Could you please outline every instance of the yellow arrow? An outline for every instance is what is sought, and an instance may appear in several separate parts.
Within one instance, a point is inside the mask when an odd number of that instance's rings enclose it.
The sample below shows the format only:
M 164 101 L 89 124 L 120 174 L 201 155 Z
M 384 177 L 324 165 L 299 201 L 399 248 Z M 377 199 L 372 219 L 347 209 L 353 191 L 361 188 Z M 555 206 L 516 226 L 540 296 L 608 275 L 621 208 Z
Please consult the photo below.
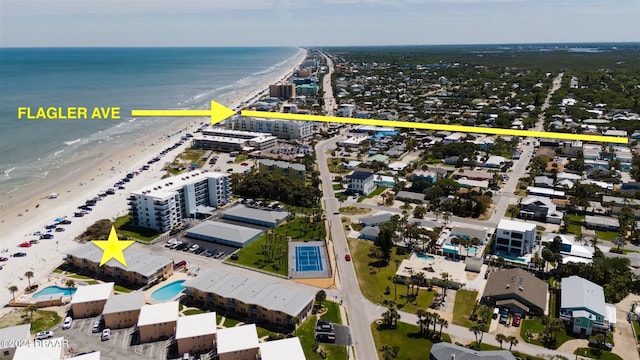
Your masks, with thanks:
M 131 112 L 132 116 L 137 117 L 202 117 L 209 116 L 211 120 L 211 124 L 215 124 L 235 114 L 236 112 L 214 101 L 211 101 L 211 110 L 132 110 Z
M 267 112 L 257 111 L 241 110 L 241 116 L 265 118 L 322 122 L 329 122 L 390 127 L 411 128 L 429 130 L 440 130 L 457 132 L 478 133 L 497 135 L 548 138 L 570 140 L 591 141 L 600 142 L 619 143 L 628 144 L 628 138 L 610 136 L 573 134 L 569 133 L 547 132 L 495 128 L 477 127 L 457 125 L 450 125 L 387 120 L 349 118 L 325 116 Z
M 521 130 L 455 125 L 450 125 L 374 119 L 364 119 L 298 114 L 266 112 L 259 111 L 241 110 L 241 116 L 251 117 L 322 122 L 327 122 L 364 125 L 432 130 L 439 130 L 470 133 L 479 133 L 495 135 L 530 137 L 601 142 L 628 144 L 628 139 L 623 137 L 578 134 Z M 237 112 L 211 100 L 211 110 L 132 110 L 132 116 L 155 116 L 159 117 L 166 116 L 184 117 L 191 116 L 201 117 L 210 116 L 212 125 L 217 123 L 235 114 Z

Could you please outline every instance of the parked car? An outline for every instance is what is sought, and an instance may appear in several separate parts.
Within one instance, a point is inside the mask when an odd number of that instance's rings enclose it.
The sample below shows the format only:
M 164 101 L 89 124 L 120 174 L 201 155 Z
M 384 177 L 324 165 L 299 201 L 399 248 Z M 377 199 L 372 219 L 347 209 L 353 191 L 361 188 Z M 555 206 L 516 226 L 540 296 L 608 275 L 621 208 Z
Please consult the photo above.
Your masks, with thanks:
M 199 254 L 204 253 L 207 249 L 204 247 L 200 247 L 194 251 L 194 254 Z
M 602 349 L 609 351 L 611 351 L 613 347 L 613 344 L 609 342 L 604 342 L 602 345 Z M 588 346 L 594 348 L 599 348 L 599 344 L 595 341 L 592 339 L 590 339 L 588 343 Z
M 55 232 L 63 232 L 66 230 L 63 228 L 59 227 L 55 229 Z
M 513 318 L 512 325 L 515 327 L 521 326 L 520 325 L 522 319 L 522 315 L 519 313 L 515 313 Z
M 190 246 L 188 251 L 191 252 L 195 252 L 200 246 L 198 244 L 194 244 Z
M 508 319 L 509 310 L 507 308 L 503 308 L 501 311 L 499 322 L 499 323 L 504 324 L 506 324 Z
M 168 240 L 165 245 L 165 247 L 169 247 L 179 241 L 175 238 L 171 238 L 173 239 Z
M 345 261 L 351 261 L 351 258 L 350 254 L 345 254 Z
M 101 327 L 102 323 L 101 319 L 95 319 L 92 326 L 92 331 L 93 333 L 97 333 L 101 331 Z
M 24 242 L 20 244 L 19 243 L 19 247 L 26 248 L 30 247 L 33 245 L 29 242 Z
M 104 341 L 108 340 L 110 339 L 111 331 L 109 328 L 102 330 L 101 340 Z
M 40 239 L 53 239 L 54 237 L 54 235 L 52 234 L 44 234 L 40 236 Z
M 39 240 L 37 239 L 32 239 L 34 240 L 30 240 L 29 243 L 32 244 L 38 244 L 39 242 Z
M 18 252 L 16 253 L 15 253 L 11 256 L 16 257 L 25 257 L 27 254 L 23 252 Z
M 71 221 L 67 219 L 63 220 L 58 223 L 62 225 L 67 225 L 71 224 Z
M 182 243 L 181 241 L 181 243 L 177 245 L 174 249 L 177 250 L 182 250 L 189 245 L 187 244 L 189 243 Z
M 44 331 L 36 333 L 35 338 L 36 340 L 40 340 L 45 339 L 52 338 L 54 335 L 53 331 Z
M 174 270 L 180 269 L 182 267 L 186 266 L 186 262 L 187 261 L 183 260 L 179 262 L 174 264 Z
M 71 328 L 72 322 L 72 318 L 68 316 L 64 319 L 64 321 L 62 327 L 63 331 L 64 330 Z
M 183 242 L 182 241 L 178 241 L 174 243 L 167 248 L 172 249 L 179 249 L 177 248 L 183 244 Z
M 4 262 L 8 261 L 8 258 L 4 257 L 0 257 L 0 262 Z

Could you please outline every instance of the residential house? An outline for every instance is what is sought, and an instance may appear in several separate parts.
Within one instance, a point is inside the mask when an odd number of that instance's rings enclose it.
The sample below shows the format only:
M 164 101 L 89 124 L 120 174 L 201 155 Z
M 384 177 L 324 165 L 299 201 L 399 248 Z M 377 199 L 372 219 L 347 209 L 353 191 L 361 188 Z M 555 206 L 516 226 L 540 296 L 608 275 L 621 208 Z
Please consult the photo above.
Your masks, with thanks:
M 616 325 L 616 307 L 605 302 L 604 292 L 602 287 L 578 276 L 574 275 L 561 279 L 561 292 L 559 318 L 572 326 L 573 332 L 582 336 L 590 336 L 594 330 L 604 332 L 610 331 Z
M 496 229 L 496 239 L 494 245 L 494 252 L 504 252 L 521 256 L 525 254 L 530 253 L 535 243 L 536 235 L 536 225 L 532 223 L 501 219 Z
M 494 271 L 490 273 L 486 283 L 482 297 L 482 302 L 492 307 L 504 307 L 508 308 L 513 312 L 518 312 L 522 314 L 539 315 L 548 314 L 548 284 L 542 280 L 539 279 L 529 272 L 519 268 L 513 268 L 504 270 Z
M 514 360 L 518 359 L 508 350 L 498 350 L 480 351 L 461 346 L 443 342 L 433 344 L 429 354 L 429 360 L 453 360 L 457 359 L 462 360 Z
M 598 216 L 586 215 L 584 221 L 584 226 L 589 229 L 604 231 L 619 231 L 620 226 L 619 222 L 617 218 L 610 217 Z
M 254 323 L 246 325 L 224 328 L 217 331 L 218 344 L 217 351 L 220 360 L 251 360 L 258 359 L 259 343 L 256 326 Z
M 139 339 L 140 343 L 150 342 L 168 339 L 174 337 L 179 313 L 179 301 L 172 301 L 163 303 L 142 306 L 138 320 L 137 325 L 139 332 Z
M 128 328 L 137 324 L 141 308 L 144 304 L 144 293 L 139 291 L 126 294 L 113 295 L 108 298 L 102 312 L 103 318 L 104 316 L 105 327 L 112 329 Z
M 346 176 L 349 181 L 347 192 L 353 194 L 357 194 L 368 195 L 376 189 L 375 182 L 375 176 L 372 172 L 359 171 L 354 171 L 351 175 Z
M 198 314 L 178 317 L 175 334 L 175 338 L 178 349 L 178 354 L 193 353 L 203 353 L 213 350 L 216 346 L 217 323 L 216 312 L 209 312 Z
M 520 202 L 520 208 L 519 217 L 525 219 L 531 219 L 554 224 L 561 224 L 565 214 L 556 210 L 556 206 L 550 198 L 542 197 L 529 196 Z
M 95 316 L 101 314 L 103 311 L 107 300 L 113 295 L 114 287 L 114 283 L 113 282 L 82 286 L 78 287 L 71 301 L 71 309 L 74 318 L 85 318 Z
M 285 177 L 289 177 L 297 179 L 304 181 L 306 174 L 306 169 L 303 164 L 293 163 L 282 161 L 278 161 L 267 159 L 259 159 L 258 162 L 258 168 L 261 173 L 267 173 L 274 174 Z

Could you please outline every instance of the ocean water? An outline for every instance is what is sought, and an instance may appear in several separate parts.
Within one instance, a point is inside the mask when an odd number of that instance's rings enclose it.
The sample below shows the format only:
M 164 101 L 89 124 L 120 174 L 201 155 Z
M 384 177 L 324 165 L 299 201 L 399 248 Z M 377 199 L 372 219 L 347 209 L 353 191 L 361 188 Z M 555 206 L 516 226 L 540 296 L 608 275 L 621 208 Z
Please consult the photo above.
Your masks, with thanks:
M 0 194 L 10 194 L 31 183 L 60 172 L 73 171 L 73 163 L 85 159 L 96 158 L 97 154 L 107 154 L 140 138 L 140 133 L 151 129 L 168 129 L 185 120 L 178 118 L 131 118 L 131 109 L 207 109 L 212 99 L 224 104 L 235 95 L 251 89 L 264 80 L 292 66 L 301 49 L 295 48 L 49 48 L 34 49 L 0 49 Z M 18 120 L 17 109 L 22 106 L 36 107 L 102 106 L 121 107 L 121 120 Z

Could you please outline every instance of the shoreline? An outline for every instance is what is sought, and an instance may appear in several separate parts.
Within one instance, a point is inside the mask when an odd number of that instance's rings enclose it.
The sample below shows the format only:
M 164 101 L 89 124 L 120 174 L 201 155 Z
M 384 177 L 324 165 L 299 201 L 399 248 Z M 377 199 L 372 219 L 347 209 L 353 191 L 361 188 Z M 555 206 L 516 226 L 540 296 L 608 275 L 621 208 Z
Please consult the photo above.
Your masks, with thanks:
M 94 155 L 82 160 L 80 166 L 56 178 L 45 178 L 10 194 L 2 194 L 2 203 L 0 207 L 0 224 L 4 237 L 1 248 L 9 250 L 0 257 L 6 257 L 18 251 L 27 252 L 27 257 L 11 258 L 6 262 L 0 263 L 4 268 L 1 273 L 6 287 L 16 285 L 21 291 L 27 286 L 27 279 L 23 276 L 26 271 L 34 271 L 33 283 L 38 283 L 59 265 L 67 251 L 77 245 L 74 240 L 79 235 L 90 225 L 101 219 L 112 219 L 127 213 L 126 194 L 159 179 L 166 173 L 160 170 L 166 161 L 170 161 L 190 146 L 188 141 L 168 153 L 146 171 L 142 171 L 129 182 L 124 190 L 117 190 L 115 195 L 109 195 L 97 204 L 91 212 L 80 218 L 73 217 L 76 208 L 99 193 L 111 187 L 128 173 L 136 171 L 165 149 L 175 144 L 184 133 L 192 132 L 206 122 L 208 118 L 192 118 L 168 129 L 158 129 L 147 132 L 130 146 Z M 290 77 L 306 56 L 307 51 L 301 48 L 287 67 L 278 73 L 268 77 L 252 89 L 236 93 L 231 98 L 221 99 L 229 108 L 239 109 L 261 97 L 268 90 L 269 85 Z M 65 226 L 65 232 L 54 232 L 54 239 L 41 241 L 26 250 L 18 247 L 20 243 L 38 238 L 30 234 L 36 231 L 44 231 L 44 226 L 52 223 L 54 219 L 65 215 L 73 223 Z M 6 305 L 11 298 L 9 291 L 0 291 L 0 302 Z M 57 193 L 59 197 L 52 199 L 45 198 L 51 193 Z

